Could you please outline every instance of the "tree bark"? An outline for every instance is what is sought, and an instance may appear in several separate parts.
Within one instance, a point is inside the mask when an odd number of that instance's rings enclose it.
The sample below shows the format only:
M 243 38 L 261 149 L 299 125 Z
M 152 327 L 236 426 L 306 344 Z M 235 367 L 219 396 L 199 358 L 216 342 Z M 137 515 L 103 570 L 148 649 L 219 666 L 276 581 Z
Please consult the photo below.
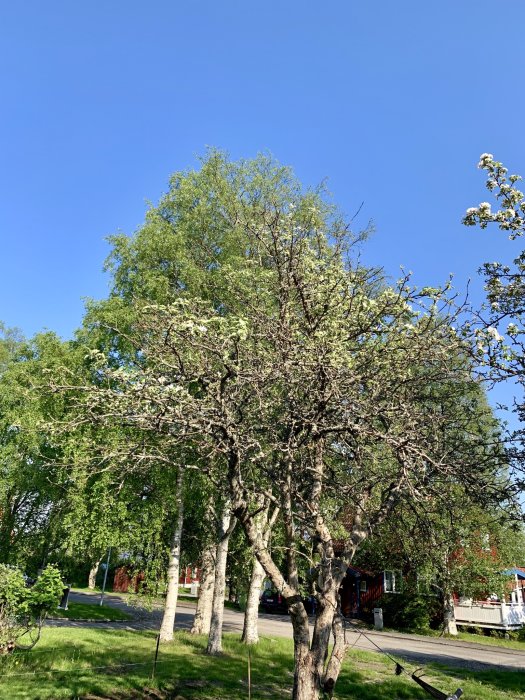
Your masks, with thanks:
M 259 640 L 258 629 L 258 624 L 259 602 L 262 585 L 264 579 L 265 573 L 263 568 L 259 561 L 254 556 L 250 584 L 246 604 L 244 619 L 243 631 L 241 639 L 245 644 L 257 644 Z
M 293 628 L 294 650 L 294 682 L 292 700 L 318 700 L 320 689 L 320 677 L 314 671 L 312 655 L 310 651 L 310 638 L 308 622 L 308 617 L 302 603 L 295 603 L 289 609 Z
M 222 653 L 222 632 L 226 578 L 226 568 L 228 551 L 229 539 L 235 523 L 235 519 L 233 519 L 231 514 L 229 504 L 224 507 L 221 519 L 219 544 L 217 546 L 217 550 L 214 587 L 210 630 L 208 638 L 208 642 L 206 653 L 212 655 L 216 655 Z
M 217 545 L 214 543 L 206 547 L 202 555 L 201 566 L 201 577 L 196 611 L 191 631 L 192 634 L 204 634 L 208 635 L 210 631 L 215 576 L 215 566 L 217 551 Z
M 338 608 L 338 592 L 347 569 L 357 549 L 369 535 L 373 528 L 386 518 L 396 503 L 401 486 L 401 480 L 392 482 L 380 507 L 372 518 L 363 518 L 364 508 L 356 511 L 350 536 L 345 543 L 345 550 L 341 558 L 336 558 L 330 530 L 324 519 L 319 503 L 322 490 L 323 468 L 323 444 L 320 440 L 316 446 L 310 498 L 305 504 L 314 523 L 321 561 L 317 569 L 318 603 L 311 644 L 308 618 L 300 591 L 296 558 L 296 536 L 292 495 L 291 463 L 286 471 L 287 478 L 280 483 L 280 499 L 283 517 L 285 543 L 287 551 L 288 576 L 286 580 L 272 557 L 256 519 L 257 515 L 251 513 L 239 473 L 240 460 L 234 451 L 230 456 L 230 470 L 229 474 L 234 514 L 240 520 L 247 538 L 257 558 L 274 585 L 286 599 L 293 627 L 295 667 L 294 678 L 293 700 L 318 700 L 327 660 L 334 616 Z M 336 657 L 331 667 L 331 679 L 335 686 Z M 370 490 L 365 490 L 360 501 L 366 502 L 370 495 Z
M 96 586 L 96 578 L 100 564 L 100 559 L 94 563 L 89 572 L 88 579 L 88 588 L 93 590 Z
M 254 554 L 252 571 L 249 589 L 246 604 L 244 619 L 243 631 L 241 640 L 247 644 L 257 644 L 259 640 L 258 629 L 258 625 L 259 603 L 262 585 L 265 577 L 265 569 Z M 273 527 L 281 509 L 275 508 L 270 516 L 270 505 L 268 501 L 264 504 L 265 499 L 260 499 L 259 504 L 266 506 L 256 518 L 262 542 L 266 547 L 269 543 Z
M 184 513 L 183 502 L 183 495 L 182 491 L 183 487 L 184 470 L 181 465 L 178 470 L 176 488 L 177 517 L 170 550 L 170 556 L 167 575 L 167 585 L 166 598 L 163 617 L 159 633 L 161 642 L 168 642 L 173 640 L 174 627 L 178 595 L 180 568 L 180 555 Z
M 323 682 L 323 690 L 328 697 L 332 697 L 334 689 L 340 673 L 341 668 L 348 646 L 345 640 L 342 616 L 339 610 L 334 617 L 332 629 L 334 637 L 334 645 L 327 665 L 324 673 Z
M 458 632 L 455 617 L 454 604 L 454 600 L 452 594 L 445 594 L 444 599 L 444 616 L 443 614 L 444 621 L 444 633 L 453 636 L 457 636 Z

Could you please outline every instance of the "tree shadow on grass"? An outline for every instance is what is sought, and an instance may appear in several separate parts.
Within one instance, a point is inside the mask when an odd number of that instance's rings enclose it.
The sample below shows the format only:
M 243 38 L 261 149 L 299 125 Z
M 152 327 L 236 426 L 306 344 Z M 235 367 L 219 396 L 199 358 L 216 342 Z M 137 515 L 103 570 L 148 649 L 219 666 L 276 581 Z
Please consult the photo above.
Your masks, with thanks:
M 444 671 L 450 673 L 452 672 L 458 681 L 465 680 L 480 684 L 486 687 L 491 687 L 497 690 L 506 692 L 515 697 L 522 696 L 525 692 L 525 671 L 510 671 L 502 670 L 480 671 L 465 669 L 456 669 L 445 668 Z M 435 667 L 441 669 L 441 665 L 436 664 Z
M 454 665 L 434 662 L 434 656 L 419 653 L 415 654 L 402 653 L 407 662 L 401 661 L 407 670 L 401 677 L 395 677 L 395 663 L 377 653 L 377 662 L 371 662 L 371 655 L 358 652 L 354 658 L 350 654 L 340 678 L 337 688 L 340 698 L 362 698 L 366 700 L 389 698 L 429 698 L 427 694 L 415 684 L 410 675 L 415 669 L 413 663 L 424 669 L 425 675 L 424 680 L 445 693 L 453 694 L 458 687 L 462 687 L 465 693 L 465 697 L 473 700 L 493 698 L 495 692 L 507 698 L 525 698 L 525 672 L 518 670 L 502 670 L 501 666 L 477 663 L 482 666 L 483 670 L 475 668 L 460 668 L 457 664 L 462 662 L 454 657 L 442 657 L 453 660 Z M 464 665 L 471 662 L 463 660 Z M 398 652 L 395 657 L 401 658 Z
M 284 700 L 290 698 L 293 679 L 293 653 L 291 640 L 262 638 L 260 645 L 249 649 L 239 642 L 238 636 L 224 636 L 224 654 L 213 658 L 204 654 L 207 639 L 177 631 L 174 643 L 161 645 L 154 680 L 150 680 L 157 636 L 153 633 L 84 630 L 71 632 L 68 639 L 59 638 L 56 631 L 41 648 L 51 653 L 36 653 L 39 648 L 19 659 L 19 665 L 11 667 L 0 677 L 0 697 L 12 700 L 54 700 L 70 698 L 125 700 L 152 698 L 188 700 L 242 700 L 248 697 L 248 662 L 251 670 L 251 700 Z M 352 652 L 344 665 L 334 696 L 340 700 L 422 700 L 429 696 L 407 676 L 394 676 L 395 666 L 382 656 L 368 652 Z M 493 699 L 492 693 L 499 691 L 497 696 L 514 700 L 522 694 L 524 674 L 500 671 L 479 672 L 463 669 L 438 670 L 437 665 L 428 665 L 429 681 L 444 692 L 452 692 L 464 682 L 467 700 Z M 477 694 L 475 689 L 482 687 L 484 692 Z

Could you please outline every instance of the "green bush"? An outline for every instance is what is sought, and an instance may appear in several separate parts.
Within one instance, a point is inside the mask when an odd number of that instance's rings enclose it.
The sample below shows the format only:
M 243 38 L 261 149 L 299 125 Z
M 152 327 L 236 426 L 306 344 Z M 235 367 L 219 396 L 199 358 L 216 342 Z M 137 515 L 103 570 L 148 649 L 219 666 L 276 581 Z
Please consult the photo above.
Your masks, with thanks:
M 438 599 L 434 597 L 418 594 L 417 591 L 406 590 L 398 594 L 385 594 L 374 605 L 383 609 L 383 616 L 384 626 L 396 629 L 410 631 L 421 631 L 436 627 L 439 622 L 440 605 Z
M 21 571 L 17 568 L 6 565 L 0 565 L 0 654 L 10 653 L 19 645 L 30 649 L 38 640 L 42 625 L 48 613 L 57 607 L 64 588 L 59 570 L 53 566 L 47 566 L 32 586 L 28 586 Z

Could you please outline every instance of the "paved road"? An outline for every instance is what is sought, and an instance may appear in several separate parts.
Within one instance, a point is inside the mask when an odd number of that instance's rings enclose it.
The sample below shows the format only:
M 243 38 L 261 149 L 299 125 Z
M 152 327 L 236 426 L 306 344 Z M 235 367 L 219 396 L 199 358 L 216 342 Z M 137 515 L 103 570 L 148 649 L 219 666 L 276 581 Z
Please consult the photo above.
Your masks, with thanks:
M 525 670 L 525 652 L 486 645 L 397 633 L 372 632 L 358 628 L 347 629 L 347 639 L 355 648 L 378 651 L 378 647 L 389 654 L 401 657 L 413 663 L 422 665 L 435 661 L 450 666 L 483 670 Z M 133 615 L 133 619 L 127 622 L 99 623 L 77 622 L 65 620 L 56 620 L 49 623 L 55 626 L 73 626 L 80 627 L 91 626 L 101 628 L 116 628 L 130 630 L 158 630 L 163 610 L 144 611 L 129 607 L 121 597 L 112 593 L 105 597 L 104 603 L 120 609 Z M 273 636 L 292 637 L 291 622 L 286 615 L 276 615 L 260 614 L 259 623 L 259 632 L 261 636 Z M 195 606 L 191 603 L 182 601 L 177 610 L 176 629 L 189 629 L 192 625 Z M 224 609 L 224 631 L 241 633 L 242 629 L 243 617 L 241 612 Z M 93 602 L 94 593 L 72 593 L 69 600 L 77 602 Z

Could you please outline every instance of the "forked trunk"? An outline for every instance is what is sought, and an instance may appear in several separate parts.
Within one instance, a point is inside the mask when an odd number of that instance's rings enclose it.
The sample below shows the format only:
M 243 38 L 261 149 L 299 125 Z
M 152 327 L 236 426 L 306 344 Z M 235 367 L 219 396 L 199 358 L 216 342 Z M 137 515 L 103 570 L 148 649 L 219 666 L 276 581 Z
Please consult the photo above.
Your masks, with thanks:
M 96 588 L 96 578 L 101 560 L 97 560 L 90 569 L 88 577 L 88 588 L 92 590 Z
M 294 677 L 293 700 L 318 700 L 322 690 L 329 697 L 331 697 L 340 672 L 347 646 L 344 642 L 344 636 L 341 620 L 334 619 L 333 606 L 327 603 L 324 607 L 320 606 L 317 614 L 311 644 L 308 644 L 308 615 L 294 617 L 291 612 L 294 631 L 295 672 Z M 330 641 L 332 630 L 332 624 L 335 635 L 335 643 L 327 664 Z
M 159 633 L 161 642 L 168 642 L 173 640 L 174 628 L 178 596 L 178 592 L 180 569 L 180 555 L 184 513 L 182 493 L 184 469 L 181 466 L 178 471 L 176 488 L 177 516 L 175 528 L 172 539 L 170 551 L 170 556 L 167 575 L 167 585 L 166 598 L 163 617 Z
M 258 622 L 259 602 L 262 585 L 265 573 L 263 567 L 254 556 L 251 578 L 246 604 L 246 608 L 244 616 L 244 623 L 242 637 L 242 641 L 248 644 L 257 644 L 259 640 L 258 631 Z
M 211 621 L 215 576 L 215 564 L 217 549 L 217 544 L 212 544 L 203 551 L 201 563 L 201 579 L 199 589 L 199 594 L 196 611 L 191 631 L 192 634 L 209 634 Z
M 308 617 L 301 602 L 291 607 L 291 613 L 294 630 L 294 643 L 296 664 L 293 696 L 294 700 L 318 700 L 321 691 L 331 698 L 338 677 L 346 649 L 342 620 L 339 611 L 338 590 L 346 568 L 339 561 L 336 565 L 332 560 L 332 566 L 324 581 L 322 572 L 319 577 L 320 593 L 311 642 L 308 649 L 307 642 L 309 634 Z M 329 649 L 332 632 L 335 638 L 335 643 L 329 657 Z
M 215 655 L 222 653 L 222 632 L 226 578 L 226 569 L 229 540 L 232 529 L 231 524 L 231 515 L 229 508 L 225 508 L 222 518 L 221 529 L 221 537 L 217 547 L 214 588 L 210 629 L 206 654 Z
M 453 636 L 457 636 L 458 632 L 455 618 L 454 601 L 452 594 L 445 594 L 444 603 L 444 634 Z

